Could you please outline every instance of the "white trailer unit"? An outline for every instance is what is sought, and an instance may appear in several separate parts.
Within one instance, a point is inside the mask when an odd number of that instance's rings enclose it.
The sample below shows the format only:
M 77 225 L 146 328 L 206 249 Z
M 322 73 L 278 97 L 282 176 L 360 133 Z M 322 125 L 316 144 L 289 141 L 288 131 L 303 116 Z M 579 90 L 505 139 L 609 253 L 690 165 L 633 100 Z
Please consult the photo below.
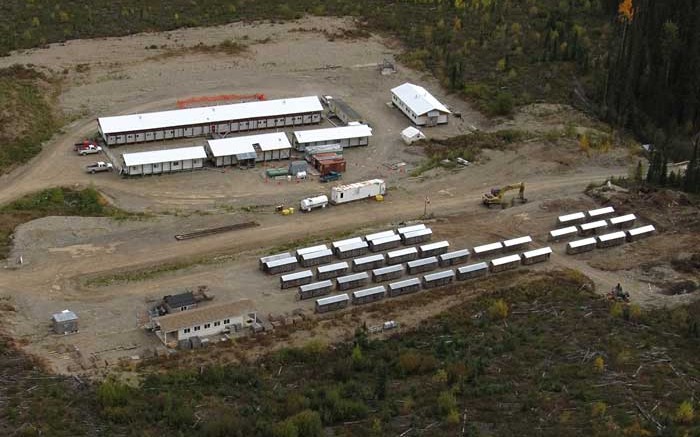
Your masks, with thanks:
M 591 210 L 587 212 L 588 218 L 591 220 L 598 220 L 606 218 L 611 216 L 615 214 L 615 211 L 613 207 L 605 207 L 599 209 Z
M 322 313 L 340 309 L 347 307 L 349 303 L 350 299 L 347 294 L 342 294 L 319 299 L 316 302 L 315 309 L 317 313 Z
M 303 212 L 309 212 L 313 209 L 318 208 L 325 208 L 328 204 L 328 197 L 325 195 L 321 195 L 319 196 L 302 199 L 300 202 L 300 210 Z
M 298 260 L 294 257 L 290 256 L 291 257 L 270 260 L 265 263 L 263 270 L 272 275 L 292 271 L 296 269 Z
M 407 294 L 419 291 L 421 288 L 421 283 L 420 279 L 416 278 L 407 279 L 407 280 L 391 283 L 389 284 L 388 289 L 388 295 L 391 297 L 395 297 L 403 294 Z
M 259 269 L 261 270 L 265 270 L 265 264 L 269 262 L 275 260 L 288 258 L 292 257 L 292 254 L 288 252 L 284 252 L 286 253 L 281 253 L 273 255 L 266 256 L 259 259 Z
M 369 126 L 359 123 L 354 123 L 346 126 L 309 130 L 295 131 L 292 136 L 292 141 L 296 150 L 300 151 L 304 151 L 307 147 L 331 144 L 339 144 L 344 148 L 358 146 L 367 146 L 369 143 L 369 139 L 372 135 L 372 130 Z
M 579 229 L 575 226 L 568 226 L 570 227 L 561 228 L 553 230 L 549 232 L 549 239 L 552 241 L 558 241 L 577 235 Z
M 383 254 L 374 254 L 366 257 L 354 259 L 352 263 L 352 268 L 354 272 L 357 272 L 371 270 L 383 266 L 385 262 L 385 258 Z
M 174 149 L 161 150 L 133 153 L 126 153 L 122 155 L 123 166 L 120 173 L 130 176 L 158 174 L 176 172 L 187 170 L 193 170 L 202 168 L 204 161 L 207 157 L 205 150 L 200 146 Z
M 301 300 L 308 299 L 329 294 L 333 287 L 333 284 L 331 280 L 325 280 L 319 282 L 311 283 L 300 286 L 298 292 L 298 299 Z
M 579 225 L 579 235 L 584 236 L 594 235 L 607 227 L 607 222 L 604 220 L 597 221 L 591 222 Z
M 389 266 L 376 269 L 372 270 L 372 277 L 374 282 L 381 282 L 400 278 L 403 275 L 404 271 L 403 265 L 399 264 Z
M 493 255 L 493 254 L 502 252 L 503 246 L 501 242 L 493 243 L 474 247 L 473 252 L 474 256 L 480 257 L 484 257 Z
M 391 236 L 396 235 L 394 231 L 392 230 L 388 230 L 386 231 L 379 232 L 377 233 L 369 234 L 365 236 L 365 241 L 370 242 L 374 240 Z
M 393 235 L 385 237 L 374 239 L 369 242 L 370 246 L 370 250 L 374 252 L 378 252 L 386 250 L 395 248 L 401 245 L 401 237 L 398 235 Z
M 576 254 L 585 252 L 593 250 L 596 247 L 597 241 L 595 238 L 589 238 L 580 240 L 573 241 L 568 243 L 566 249 L 567 254 Z
M 339 276 L 345 275 L 349 270 L 349 266 L 347 262 L 338 263 L 322 266 L 317 267 L 317 272 L 316 276 L 318 280 L 322 280 L 335 278 Z
M 558 225 L 573 225 L 577 224 L 582 223 L 586 220 L 586 215 L 582 212 L 577 212 L 571 214 L 565 215 L 558 217 L 557 222 Z
M 648 226 L 643 226 L 626 231 L 627 235 L 627 240 L 631 242 L 647 236 L 652 235 L 655 231 L 655 227 L 652 225 L 646 225 Z
M 341 291 L 360 287 L 366 285 L 369 279 L 369 275 L 365 272 L 362 272 L 353 274 L 336 278 L 336 285 L 337 289 Z
M 409 274 L 413 274 L 420 273 L 433 270 L 438 267 L 438 261 L 437 257 L 433 257 L 423 258 L 407 262 L 407 270 Z
M 597 248 L 605 248 L 620 245 L 624 243 L 626 238 L 626 232 L 622 231 L 601 235 L 597 237 Z
M 432 238 L 432 231 L 429 227 L 424 229 L 418 230 L 406 233 L 401 235 L 402 240 L 405 245 L 409 245 L 416 244 L 428 241 Z
M 387 264 L 390 265 L 400 264 L 406 262 L 414 260 L 418 258 L 418 250 L 414 247 L 405 248 L 387 253 Z
M 310 269 L 305 271 L 303 271 L 281 276 L 280 279 L 280 288 L 284 289 L 307 284 L 311 283 L 313 279 L 313 275 Z
M 371 288 L 357 291 L 353 292 L 352 302 L 356 305 L 369 303 L 377 301 L 383 299 L 385 295 L 386 291 L 385 286 L 377 286 Z
M 488 264 L 485 262 L 481 262 L 475 264 L 464 266 L 457 269 L 457 280 L 464 280 L 471 279 L 487 275 L 488 271 Z
M 532 237 L 528 236 L 521 237 L 503 241 L 504 251 L 508 252 L 511 251 L 519 251 L 527 248 L 532 241 Z
M 397 233 L 400 235 L 404 235 L 404 234 L 412 232 L 421 230 L 426 229 L 426 225 L 424 224 L 416 224 L 418 225 L 413 225 L 405 227 L 399 228 L 397 229 Z
M 529 265 L 537 263 L 546 261 L 550 258 L 552 251 L 550 247 L 546 247 L 528 251 L 523 253 L 522 260 L 522 265 Z
M 361 256 L 367 253 L 369 249 L 367 242 L 363 241 L 356 242 L 342 246 L 340 246 L 336 251 L 337 258 L 344 259 Z
M 455 274 L 453 270 L 448 270 L 434 273 L 423 276 L 422 281 L 423 288 L 427 289 L 434 288 L 446 285 L 452 283 L 455 277 Z
M 328 247 L 324 244 L 325 245 L 320 245 L 299 249 L 296 252 L 296 254 L 297 258 L 301 259 L 301 256 L 310 253 L 324 250 L 328 250 Z
M 511 255 L 495 259 L 490 261 L 490 270 L 492 273 L 496 273 L 511 269 L 517 268 L 521 263 L 521 258 L 519 254 Z
M 437 242 L 423 245 L 419 247 L 420 257 L 427 257 L 440 255 L 446 253 L 449 249 L 449 242 L 444 240 Z
M 374 179 L 366 181 L 345 185 L 336 186 L 331 189 L 331 203 L 335 204 L 339 204 L 370 198 L 379 195 L 384 195 L 386 192 L 386 185 L 383 179 Z
M 629 214 L 621 216 L 613 217 L 609 219 L 610 225 L 614 228 L 622 229 L 625 228 L 629 228 L 633 226 L 636 220 L 636 216 L 633 214 Z
M 337 253 L 339 247 L 355 243 L 361 242 L 363 241 L 362 237 L 353 237 L 355 238 L 351 238 L 343 240 L 336 241 L 331 243 L 331 247 L 333 251 Z
M 300 264 L 304 267 L 310 267 L 318 265 L 330 263 L 334 252 L 328 249 L 318 251 L 304 254 L 300 256 Z
M 442 254 L 438 257 L 440 266 L 445 267 L 463 263 L 467 261 L 470 255 L 470 251 L 467 249 L 459 250 Z

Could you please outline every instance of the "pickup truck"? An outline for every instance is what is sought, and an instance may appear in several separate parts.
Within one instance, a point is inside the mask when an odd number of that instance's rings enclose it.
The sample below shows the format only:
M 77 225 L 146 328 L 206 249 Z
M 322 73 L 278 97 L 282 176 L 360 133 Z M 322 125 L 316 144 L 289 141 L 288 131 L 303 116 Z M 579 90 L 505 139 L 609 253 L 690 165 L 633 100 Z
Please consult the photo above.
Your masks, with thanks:
M 341 179 L 342 175 L 341 173 L 334 171 L 330 171 L 330 172 L 320 177 L 320 182 L 324 183 Z
M 95 162 L 95 163 L 88 165 L 85 168 L 85 172 L 93 174 L 99 172 L 109 171 L 113 170 L 113 166 L 111 163 L 99 162 Z
M 85 146 L 80 148 L 77 148 L 76 152 L 81 156 L 85 156 L 89 154 L 94 154 L 99 153 L 103 150 L 102 149 L 101 147 L 93 144 L 89 144 Z
M 77 152 L 82 149 L 86 148 L 91 145 L 97 146 L 99 144 L 94 140 L 90 139 L 86 139 L 82 141 L 74 144 L 73 150 Z

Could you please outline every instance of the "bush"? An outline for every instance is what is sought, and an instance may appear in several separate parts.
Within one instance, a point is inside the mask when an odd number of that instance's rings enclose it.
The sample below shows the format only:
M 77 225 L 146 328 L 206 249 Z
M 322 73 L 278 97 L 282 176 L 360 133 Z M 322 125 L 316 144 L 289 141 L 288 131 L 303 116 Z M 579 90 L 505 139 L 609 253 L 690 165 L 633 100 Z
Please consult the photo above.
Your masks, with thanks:
M 499 91 L 494 98 L 487 106 L 489 112 L 494 115 L 506 116 L 511 114 L 513 110 L 514 106 L 514 100 L 513 95 L 509 92 L 503 91 Z
M 601 356 L 597 356 L 593 361 L 593 365 L 594 371 L 598 373 L 602 373 L 603 372 L 605 368 L 605 364 L 604 360 Z
M 686 424 L 690 424 L 694 419 L 694 408 L 691 402 L 686 400 L 681 403 L 678 408 L 675 414 L 674 418 L 677 423 Z
M 508 315 L 509 311 L 508 304 L 502 299 L 497 299 L 489 308 L 489 314 L 492 319 L 497 320 L 504 320 Z
M 411 350 L 400 355 L 398 364 L 400 372 L 405 375 L 418 374 L 422 374 L 433 371 L 437 365 L 437 361 L 432 355 L 428 355 Z

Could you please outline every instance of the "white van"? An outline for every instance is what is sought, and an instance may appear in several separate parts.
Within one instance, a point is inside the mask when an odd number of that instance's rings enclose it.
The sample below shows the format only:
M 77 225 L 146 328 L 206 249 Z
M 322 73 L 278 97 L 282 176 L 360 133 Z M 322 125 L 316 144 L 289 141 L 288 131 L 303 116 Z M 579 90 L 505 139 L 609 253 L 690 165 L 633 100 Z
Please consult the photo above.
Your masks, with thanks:
M 302 199 L 300 203 L 300 210 L 304 212 L 308 212 L 316 208 L 325 208 L 328 204 L 328 197 L 325 195 L 321 195 L 319 196 Z

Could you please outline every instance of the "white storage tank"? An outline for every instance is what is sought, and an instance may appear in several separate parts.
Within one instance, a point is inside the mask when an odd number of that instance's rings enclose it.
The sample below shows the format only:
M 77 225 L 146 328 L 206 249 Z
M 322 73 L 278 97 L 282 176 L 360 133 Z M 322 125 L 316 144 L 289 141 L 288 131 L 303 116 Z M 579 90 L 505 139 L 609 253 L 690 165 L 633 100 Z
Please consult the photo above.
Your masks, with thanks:
M 328 204 L 328 197 L 325 195 L 321 195 L 319 196 L 302 199 L 300 203 L 300 210 L 304 212 L 308 212 L 316 208 L 325 208 Z

